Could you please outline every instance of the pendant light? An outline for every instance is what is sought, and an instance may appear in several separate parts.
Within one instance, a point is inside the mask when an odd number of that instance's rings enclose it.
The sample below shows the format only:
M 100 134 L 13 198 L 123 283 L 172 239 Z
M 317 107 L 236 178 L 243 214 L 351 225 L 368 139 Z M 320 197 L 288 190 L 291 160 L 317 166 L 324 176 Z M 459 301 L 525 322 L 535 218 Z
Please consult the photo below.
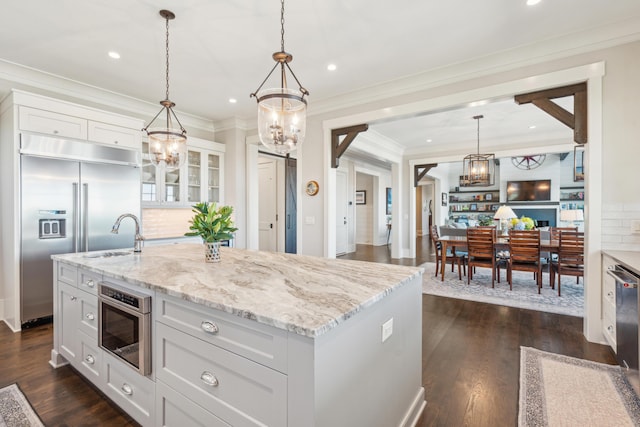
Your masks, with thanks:
M 256 91 L 249 96 L 256 98 L 258 106 L 258 127 L 260 142 L 271 150 L 280 154 L 285 154 L 296 149 L 298 145 L 304 140 L 306 128 L 306 115 L 307 101 L 303 98 L 310 94 L 299 82 L 289 65 L 293 58 L 291 54 L 286 52 L 284 46 L 284 0 L 281 0 L 281 51 L 275 52 L 272 56 L 276 63 Z M 260 90 L 278 66 L 280 66 L 280 87 L 271 89 Z M 300 88 L 296 90 L 287 87 L 286 69 L 288 69 Z
M 463 161 L 463 175 L 460 181 L 460 186 L 490 186 L 494 185 L 495 173 L 495 154 L 480 154 L 479 145 L 480 138 L 479 125 L 480 121 L 483 117 L 483 115 L 478 115 L 473 117 L 473 119 L 477 120 L 477 150 L 476 154 L 471 154 L 466 156 Z
M 164 100 L 160 101 L 162 108 L 143 130 L 145 131 L 149 139 L 148 144 L 148 152 L 150 160 L 156 167 L 162 168 L 167 171 L 172 171 L 180 168 L 184 161 L 187 152 L 186 141 L 187 141 L 186 132 L 173 110 L 175 103 L 169 100 L 169 20 L 175 19 L 175 14 L 167 10 L 160 10 L 159 14 L 166 20 L 166 95 Z M 166 127 L 150 127 L 159 116 L 164 113 Z M 179 128 L 175 128 L 173 124 L 174 118 Z

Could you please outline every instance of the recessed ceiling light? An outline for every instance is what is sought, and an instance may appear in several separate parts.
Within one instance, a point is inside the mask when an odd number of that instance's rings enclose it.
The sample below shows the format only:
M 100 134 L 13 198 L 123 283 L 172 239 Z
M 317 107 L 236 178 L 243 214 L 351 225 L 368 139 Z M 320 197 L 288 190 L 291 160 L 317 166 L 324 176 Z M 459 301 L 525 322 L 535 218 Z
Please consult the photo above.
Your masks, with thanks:
M 120 59 L 120 55 L 119 53 L 114 51 L 110 51 L 109 53 L 108 51 L 108 56 L 113 59 Z
M 327 70 L 331 71 L 335 71 L 337 68 L 338 67 L 334 64 L 330 64 L 327 66 Z
M 429 143 L 432 142 L 434 141 L 431 139 L 428 139 L 425 141 Z
M 527 0 L 526 4 L 529 6 L 537 5 L 542 0 Z
M 237 103 L 237 99 L 233 98 L 229 98 L 229 103 Z
M 529 129 L 535 129 L 536 127 L 536 125 L 531 125 L 530 124 Z

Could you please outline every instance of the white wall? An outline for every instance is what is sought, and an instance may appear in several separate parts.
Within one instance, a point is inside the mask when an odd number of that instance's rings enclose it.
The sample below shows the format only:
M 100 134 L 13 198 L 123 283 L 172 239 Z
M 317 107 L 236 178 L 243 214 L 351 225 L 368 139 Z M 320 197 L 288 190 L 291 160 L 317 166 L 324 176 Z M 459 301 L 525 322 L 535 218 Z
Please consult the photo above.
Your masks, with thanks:
M 373 244 L 373 231 L 374 225 L 373 221 L 374 205 L 374 195 L 373 176 L 358 172 L 356 175 L 356 191 L 365 191 L 366 195 L 366 204 L 356 204 L 355 208 L 356 212 L 356 225 L 355 223 L 356 232 L 355 236 L 356 240 L 356 244 L 365 244 L 369 245 Z

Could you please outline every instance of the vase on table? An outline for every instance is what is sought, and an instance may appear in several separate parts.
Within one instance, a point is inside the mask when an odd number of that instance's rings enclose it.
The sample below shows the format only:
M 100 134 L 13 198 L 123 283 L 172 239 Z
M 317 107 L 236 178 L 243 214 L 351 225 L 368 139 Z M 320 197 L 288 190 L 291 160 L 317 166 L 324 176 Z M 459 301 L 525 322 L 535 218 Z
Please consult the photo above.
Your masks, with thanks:
M 220 244 L 219 240 L 214 242 L 204 242 L 205 250 L 205 258 L 206 262 L 212 262 L 212 263 L 221 261 L 220 254 Z

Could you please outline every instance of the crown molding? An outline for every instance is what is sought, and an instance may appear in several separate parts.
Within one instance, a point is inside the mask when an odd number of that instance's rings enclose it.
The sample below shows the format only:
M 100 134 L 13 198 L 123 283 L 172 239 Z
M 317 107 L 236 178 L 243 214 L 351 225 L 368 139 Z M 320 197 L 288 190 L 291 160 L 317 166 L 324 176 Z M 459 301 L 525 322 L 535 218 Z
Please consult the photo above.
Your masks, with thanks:
M 128 114 L 147 121 L 154 117 L 161 107 L 157 103 L 153 103 L 84 83 L 1 59 L 0 60 L 0 92 L 3 98 L 12 88 L 58 98 L 67 101 L 84 103 L 94 107 L 104 109 L 123 114 Z M 182 123 L 187 129 L 195 128 L 203 132 L 213 134 L 215 129 L 213 121 L 208 119 L 181 111 L 175 110 Z
M 249 126 L 248 119 L 244 119 L 239 117 L 232 117 L 214 122 L 216 132 L 220 132 L 230 130 L 239 130 L 246 131 L 250 129 L 255 128 L 255 126 Z
M 315 102 L 309 106 L 309 116 L 319 115 L 342 109 L 350 108 L 377 101 L 383 100 L 490 75 L 567 57 L 604 49 L 640 40 L 640 18 L 633 18 L 626 21 L 606 25 L 587 31 L 579 32 L 518 47 L 481 57 L 389 81 Z

